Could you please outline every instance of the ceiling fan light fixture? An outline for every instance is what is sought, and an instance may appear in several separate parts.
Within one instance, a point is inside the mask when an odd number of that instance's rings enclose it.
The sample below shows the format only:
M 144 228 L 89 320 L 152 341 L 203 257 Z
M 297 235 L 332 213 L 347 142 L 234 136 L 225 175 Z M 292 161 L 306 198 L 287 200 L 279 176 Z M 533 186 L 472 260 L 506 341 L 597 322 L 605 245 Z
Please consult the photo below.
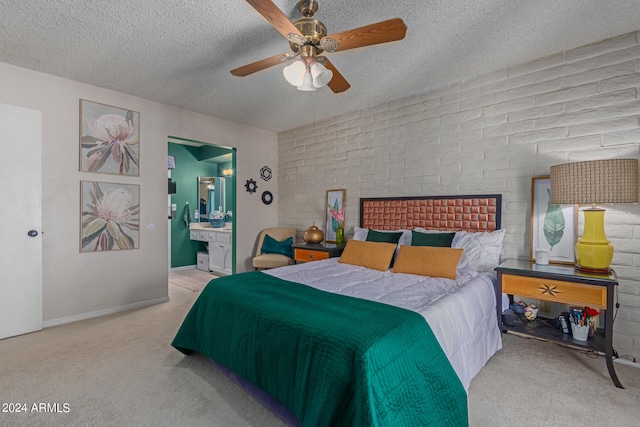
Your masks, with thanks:
M 231 70 L 233 76 L 246 76 L 273 66 L 297 56 L 303 60 L 304 71 L 299 64 L 293 64 L 284 70 L 284 75 L 288 82 L 301 90 L 313 90 L 327 85 L 335 93 L 344 92 L 351 87 L 342 74 L 327 60 L 322 61 L 321 53 L 342 51 L 401 40 L 405 38 L 407 27 L 401 18 L 395 18 L 336 33 L 329 34 L 327 28 L 323 22 L 313 18 L 318 8 L 318 2 L 314 0 L 299 0 L 297 6 L 303 17 L 292 22 L 272 0 L 246 0 L 250 5 L 276 30 L 289 41 L 290 52 L 274 56 Z M 329 66 L 328 71 L 318 67 L 309 78 L 305 74 L 312 74 L 311 68 L 315 59 Z
M 288 83 L 296 87 L 303 85 L 304 81 L 305 74 L 307 74 L 306 66 L 302 60 L 297 60 L 283 69 L 283 74 Z
M 301 85 L 297 86 L 297 89 L 301 91 L 313 91 L 317 90 L 316 86 L 314 84 L 312 76 L 310 72 L 306 71 L 304 74 L 303 78 L 303 82 Z
M 294 86 L 301 91 L 314 91 L 327 85 L 333 77 L 333 72 L 317 61 L 313 61 L 309 67 L 304 59 L 299 59 L 283 69 L 283 74 L 288 83 Z
M 331 80 L 333 76 L 333 72 L 318 62 L 314 62 L 310 68 L 310 73 L 312 77 L 314 87 L 319 88 L 326 86 Z

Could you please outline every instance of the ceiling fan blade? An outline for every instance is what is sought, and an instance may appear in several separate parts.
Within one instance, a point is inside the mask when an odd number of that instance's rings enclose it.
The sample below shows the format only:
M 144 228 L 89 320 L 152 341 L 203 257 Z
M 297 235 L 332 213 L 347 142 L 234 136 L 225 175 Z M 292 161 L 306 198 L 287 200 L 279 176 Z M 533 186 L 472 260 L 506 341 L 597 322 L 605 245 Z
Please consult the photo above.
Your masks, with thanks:
M 280 64 L 291 58 L 287 58 L 288 53 L 284 54 L 280 54 L 267 58 L 257 61 L 235 69 L 231 70 L 231 74 L 235 76 L 243 77 L 276 65 Z
M 343 92 L 347 90 L 351 87 L 350 85 L 342 75 L 328 59 L 324 58 L 324 66 L 328 69 L 332 71 L 333 75 L 332 80 L 326 85 L 335 93 L 339 93 Z
M 400 40 L 405 37 L 407 28 L 402 19 L 398 18 L 392 19 L 345 31 L 325 36 L 338 42 L 337 52 L 367 46 L 394 41 Z
M 298 29 L 278 7 L 270 0 L 245 0 L 279 32 L 287 39 L 289 33 L 293 33 L 303 37 L 302 33 Z

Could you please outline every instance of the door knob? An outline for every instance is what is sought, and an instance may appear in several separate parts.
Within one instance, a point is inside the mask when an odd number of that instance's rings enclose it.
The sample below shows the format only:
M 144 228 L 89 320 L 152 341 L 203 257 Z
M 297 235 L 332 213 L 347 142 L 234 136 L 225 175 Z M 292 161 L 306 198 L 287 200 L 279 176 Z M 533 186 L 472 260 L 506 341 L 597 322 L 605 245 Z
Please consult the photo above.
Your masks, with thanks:
M 29 230 L 28 232 L 28 236 L 31 237 L 36 237 L 38 235 L 38 231 L 36 230 Z

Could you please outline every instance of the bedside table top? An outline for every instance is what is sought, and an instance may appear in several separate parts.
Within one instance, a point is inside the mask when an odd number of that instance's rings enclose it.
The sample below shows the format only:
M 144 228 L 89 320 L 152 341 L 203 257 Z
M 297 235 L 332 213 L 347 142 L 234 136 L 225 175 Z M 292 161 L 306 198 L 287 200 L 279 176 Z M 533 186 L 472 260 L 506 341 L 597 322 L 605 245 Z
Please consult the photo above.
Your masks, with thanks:
M 300 243 L 291 245 L 295 248 L 311 250 L 324 251 L 329 251 L 333 250 L 337 248 L 343 248 L 344 245 L 339 246 L 333 243 L 322 243 L 314 244 Z
M 554 264 L 544 265 L 539 265 L 528 260 L 520 259 L 509 259 L 499 265 L 496 269 L 506 273 L 510 272 L 517 275 L 547 278 L 553 276 L 559 279 L 578 280 L 583 280 L 597 282 L 617 282 L 616 272 L 612 270 L 608 275 L 602 275 L 590 274 L 582 272 L 569 265 L 558 265 Z

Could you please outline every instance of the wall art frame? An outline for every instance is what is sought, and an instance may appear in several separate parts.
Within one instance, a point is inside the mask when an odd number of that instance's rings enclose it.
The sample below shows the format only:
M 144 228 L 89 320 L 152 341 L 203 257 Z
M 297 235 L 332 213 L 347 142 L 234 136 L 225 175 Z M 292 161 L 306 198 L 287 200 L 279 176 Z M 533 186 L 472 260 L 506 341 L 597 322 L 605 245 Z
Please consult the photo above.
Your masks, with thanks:
M 549 250 L 549 262 L 555 264 L 575 264 L 575 244 L 577 240 L 578 210 L 577 205 L 569 204 L 556 205 L 550 203 L 550 176 L 532 177 L 531 192 L 531 223 L 530 246 L 530 261 L 536 262 L 536 251 L 540 249 Z
M 135 249 L 139 249 L 140 197 L 140 186 L 136 184 L 125 184 L 90 181 L 80 181 L 81 200 L 80 229 L 80 253 Z
M 98 173 L 132 176 L 139 176 L 140 113 L 132 110 L 80 99 L 80 121 L 79 125 L 80 143 L 80 171 Z
M 344 229 L 345 219 L 345 215 L 346 189 L 336 189 L 332 190 L 327 190 L 325 202 L 325 243 L 336 243 L 336 229 L 341 225 Z

